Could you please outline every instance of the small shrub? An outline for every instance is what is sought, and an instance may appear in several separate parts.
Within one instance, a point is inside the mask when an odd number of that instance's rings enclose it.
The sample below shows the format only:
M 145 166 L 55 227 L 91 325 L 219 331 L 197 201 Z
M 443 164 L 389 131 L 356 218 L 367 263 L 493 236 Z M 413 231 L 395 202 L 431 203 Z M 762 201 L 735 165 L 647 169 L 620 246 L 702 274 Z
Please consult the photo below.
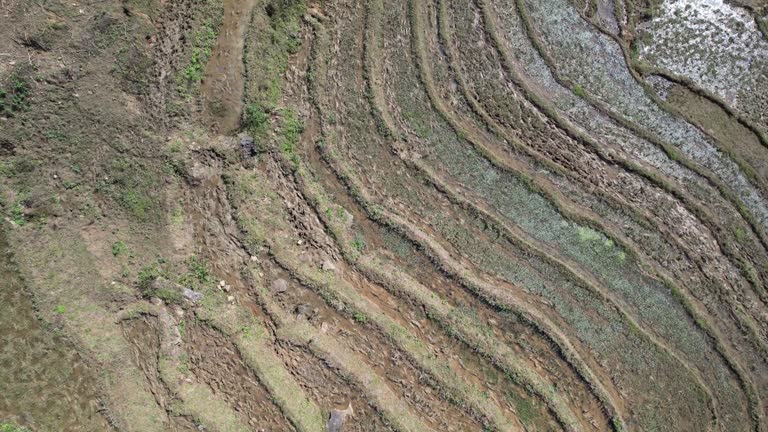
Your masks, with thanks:
M 626 253 L 623 251 L 619 251 L 617 255 L 619 262 L 624 263 L 626 260 Z
M 204 68 L 211 54 L 213 45 L 217 36 L 210 23 L 205 23 L 194 35 L 194 45 L 191 58 L 188 66 L 184 69 L 183 74 L 188 83 L 198 83 L 203 80 Z
M 120 202 L 125 207 L 136 217 L 141 220 L 146 220 L 152 208 L 152 203 L 148 196 L 136 190 L 125 190 L 119 196 Z
M 582 98 L 585 96 L 585 92 L 582 86 L 577 84 L 573 86 L 572 90 L 575 95 Z
M 249 325 L 243 325 L 240 329 L 242 337 L 246 339 L 249 339 L 252 335 L 252 327 Z
M 578 227 L 578 234 L 579 238 L 582 242 L 599 241 L 601 237 L 599 233 L 591 228 L 585 227 Z
M 173 210 L 170 216 L 170 220 L 171 224 L 178 227 L 178 226 L 182 226 L 184 222 L 184 215 L 183 210 L 181 206 L 176 206 Z
M 19 74 L 13 73 L 9 79 L 9 89 L 0 89 L 0 114 L 4 114 L 10 116 L 17 112 L 23 111 L 29 109 L 29 104 L 28 97 L 31 91 L 31 88 L 28 81 Z
M 97 189 L 113 199 L 132 216 L 141 221 L 147 221 L 156 209 L 155 201 L 151 195 L 155 188 L 156 179 L 149 167 L 140 162 L 125 158 L 117 158 L 110 163 L 107 179 L 99 181 Z
M 13 205 L 10 210 L 10 218 L 16 225 L 20 226 L 24 226 L 27 220 L 25 215 L 23 203 L 20 197 Z
M 179 358 L 179 362 L 177 368 L 178 372 L 182 374 L 186 374 L 190 373 L 190 361 L 188 355 L 184 354 Z
M 245 109 L 243 127 L 255 138 L 264 136 L 267 130 L 269 117 L 265 109 L 259 103 L 250 103 Z
M 746 238 L 746 233 L 744 229 L 740 227 L 736 227 L 733 229 L 733 233 L 735 238 L 738 242 L 743 242 Z
M 54 312 L 58 314 L 64 314 L 66 313 L 66 309 L 65 306 L 61 305 L 57 305 L 54 309 Z
M 113 242 L 112 249 L 112 253 L 114 257 L 116 257 L 126 252 L 127 250 L 127 244 L 123 241 L 121 240 L 114 243 Z
M 621 421 L 618 417 L 612 417 L 611 419 L 611 423 L 614 431 L 617 432 L 624 432 L 625 430 Z
M 187 262 L 188 267 L 198 282 L 203 283 L 209 283 L 211 280 L 209 271 L 207 267 L 207 262 L 201 259 L 196 256 L 192 256 Z
M 180 153 L 183 147 L 183 142 L 179 139 L 174 139 L 169 145 L 168 149 L 170 153 Z
M 355 322 L 362 324 L 366 324 L 368 320 L 367 316 L 363 313 L 358 311 L 354 313 L 353 318 Z
M 163 275 L 163 273 L 158 264 L 151 264 L 153 265 L 146 266 L 139 270 L 138 275 L 138 285 L 143 294 L 144 293 L 147 294 L 150 288 L 150 285 L 154 280 Z
M 358 252 L 362 253 L 366 247 L 366 243 L 364 238 L 361 234 L 357 234 L 354 239 L 352 243 L 353 248 Z
M 152 58 L 142 49 L 135 46 L 130 46 L 119 50 L 115 55 L 114 72 L 121 78 L 120 82 L 124 90 L 130 93 L 140 95 L 144 95 L 148 93 L 150 89 L 150 83 L 148 78 L 153 64 Z

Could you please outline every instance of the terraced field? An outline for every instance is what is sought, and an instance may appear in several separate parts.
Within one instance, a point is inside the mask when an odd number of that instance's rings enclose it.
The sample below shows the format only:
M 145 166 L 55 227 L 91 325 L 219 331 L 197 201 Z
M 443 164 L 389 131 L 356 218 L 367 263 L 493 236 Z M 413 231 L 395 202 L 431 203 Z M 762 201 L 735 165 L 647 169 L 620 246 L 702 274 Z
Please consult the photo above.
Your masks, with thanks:
M 673 0 L 127 0 L 115 1 L 7 0 L 1 4 L 0 65 L 0 185 L 8 280 L 0 285 L 23 326 L 0 320 L 0 379 L 0 431 L 106 430 L 127 431 L 768 431 L 768 61 L 768 5 L 763 1 Z M 61 409 L 62 400 L 79 407 L 69 413 Z

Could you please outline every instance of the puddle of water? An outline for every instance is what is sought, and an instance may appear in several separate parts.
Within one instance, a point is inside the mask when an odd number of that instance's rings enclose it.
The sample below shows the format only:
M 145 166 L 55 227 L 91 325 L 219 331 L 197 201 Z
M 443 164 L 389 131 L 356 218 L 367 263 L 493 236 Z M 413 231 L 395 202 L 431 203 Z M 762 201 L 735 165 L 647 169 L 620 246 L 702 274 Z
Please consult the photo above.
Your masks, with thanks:
M 88 367 L 70 345 L 65 340 L 48 332 L 35 317 L 32 304 L 24 289 L 23 284 L 10 259 L 10 251 L 4 233 L 0 232 L 0 420 L 10 420 L 36 431 L 105 431 L 111 429 L 99 411 L 98 394 L 95 380 L 87 373 Z

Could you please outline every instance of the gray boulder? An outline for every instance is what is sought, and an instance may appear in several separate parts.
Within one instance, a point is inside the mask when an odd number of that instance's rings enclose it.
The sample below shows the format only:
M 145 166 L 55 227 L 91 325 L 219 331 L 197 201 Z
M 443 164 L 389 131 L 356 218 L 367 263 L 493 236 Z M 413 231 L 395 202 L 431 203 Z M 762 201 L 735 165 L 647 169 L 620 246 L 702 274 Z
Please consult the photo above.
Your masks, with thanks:
M 196 303 L 200 301 L 205 296 L 201 293 L 200 293 L 188 288 L 183 288 L 182 294 L 185 298 L 193 303 Z
M 282 293 L 288 290 L 288 282 L 284 279 L 280 278 L 273 281 L 271 285 L 271 289 L 272 293 L 276 293 L 277 294 Z
M 341 432 L 344 425 L 348 416 L 352 416 L 354 413 L 350 402 L 347 409 L 343 410 L 339 410 L 335 409 L 331 411 L 330 417 L 326 425 L 327 432 Z

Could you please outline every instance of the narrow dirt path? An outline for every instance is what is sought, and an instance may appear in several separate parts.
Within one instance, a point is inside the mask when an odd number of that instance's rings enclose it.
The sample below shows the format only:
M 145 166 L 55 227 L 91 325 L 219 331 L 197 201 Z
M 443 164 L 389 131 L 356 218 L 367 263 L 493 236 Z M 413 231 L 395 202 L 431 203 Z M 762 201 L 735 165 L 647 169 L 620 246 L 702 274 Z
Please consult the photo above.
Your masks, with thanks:
M 244 81 L 245 70 L 243 60 L 243 52 L 245 44 L 245 37 L 251 18 L 251 12 L 259 0 L 223 0 L 224 10 L 224 18 L 222 28 L 205 70 L 205 75 L 201 88 L 205 118 L 211 128 L 222 134 L 228 134 L 238 129 L 243 109 Z

